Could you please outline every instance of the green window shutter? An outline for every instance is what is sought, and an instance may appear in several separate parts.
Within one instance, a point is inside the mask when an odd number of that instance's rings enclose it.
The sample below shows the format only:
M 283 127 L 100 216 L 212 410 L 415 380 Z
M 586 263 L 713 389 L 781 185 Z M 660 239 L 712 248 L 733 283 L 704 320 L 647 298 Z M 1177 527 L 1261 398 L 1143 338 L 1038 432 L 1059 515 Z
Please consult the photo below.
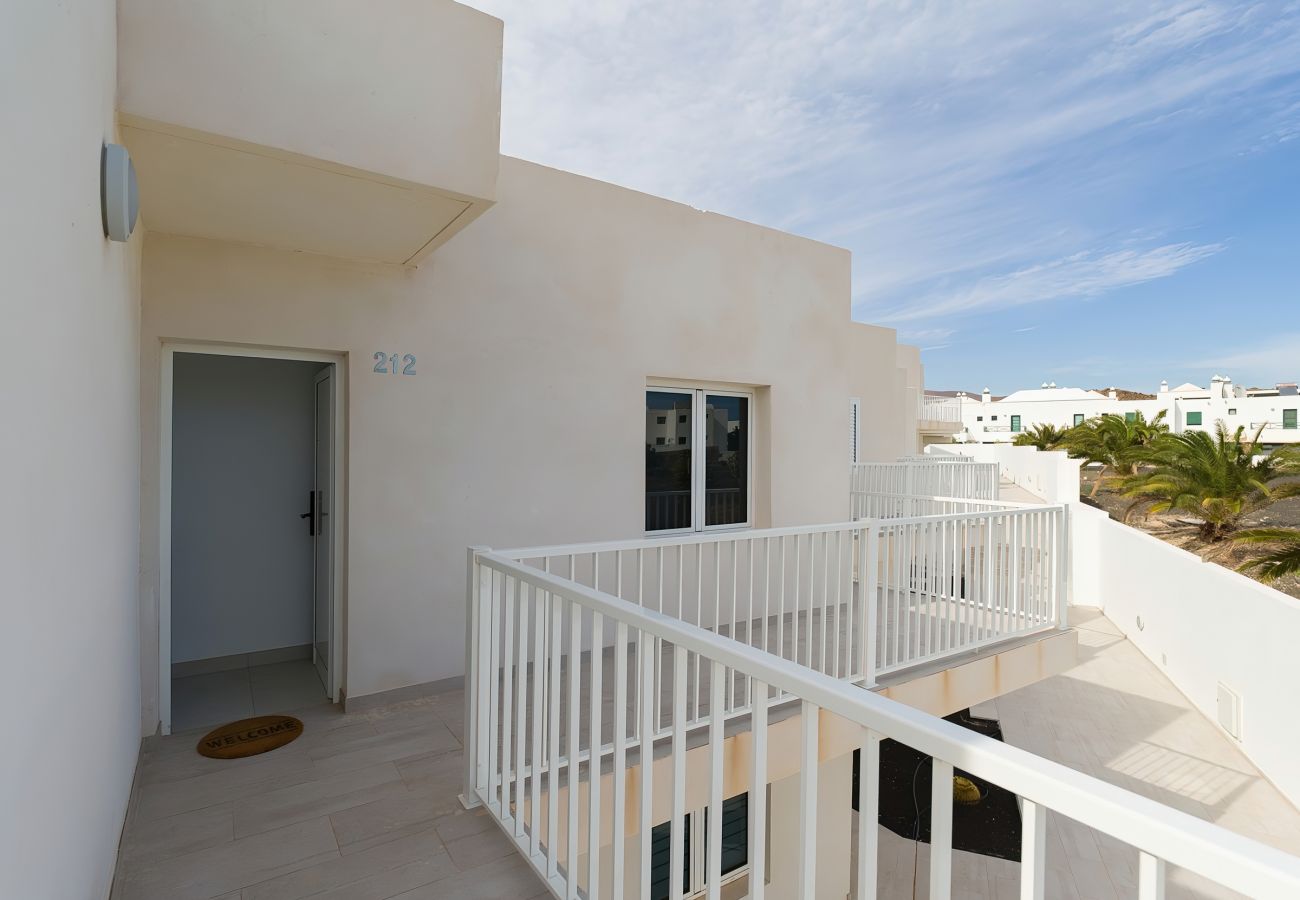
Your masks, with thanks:
M 1202 425 L 1202 413 L 1198 411 L 1194 411 L 1186 413 L 1186 424 L 1190 426 L 1198 426 Z
M 1298 425 L 1297 418 L 1298 409 L 1283 409 L 1283 429 L 1296 429 Z
M 724 876 L 748 865 L 748 792 L 723 801 L 722 812 L 722 830 L 721 869 Z M 671 894 L 670 868 L 671 864 L 671 837 L 670 822 L 653 827 L 651 835 L 651 900 L 668 900 Z M 697 814 L 688 814 L 683 824 L 684 859 L 683 892 L 689 896 L 693 893 L 691 868 L 692 848 L 692 823 L 696 821 Z M 706 839 L 708 830 L 708 808 L 697 815 Z M 705 839 L 702 848 L 703 858 L 707 859 L 708 847 Z M 703 882 L 702 874 L 696 881 Z
M 722 828 L 721 871 L 724 876 L 748 864 L 748 792 L 723 801 L 722 812 L 723 823 Z M 706 838 L 705 845 L 705 857 L 707 860 L 708 843 Z M 707 826 L 708 812 L 706 808 L 704 820 Z
M 671 894 L 670 868 L 671 864 L 671 823 L 664 823 L 652 828 L 651 847 L 651 900 L 668 900 Z M 684 859 L 683 884 L 684 893 L 690 894 L 690 826 L 691 818 L 688 814 L 683 824 Z
M 1136 412 L 1125 412 L 1124 416 L 1126 423 L 1132 423 L 1136 422 Z
M 1011 415 L 1011 432 L 1021 432 L 1021 416 L 1017 415 Z

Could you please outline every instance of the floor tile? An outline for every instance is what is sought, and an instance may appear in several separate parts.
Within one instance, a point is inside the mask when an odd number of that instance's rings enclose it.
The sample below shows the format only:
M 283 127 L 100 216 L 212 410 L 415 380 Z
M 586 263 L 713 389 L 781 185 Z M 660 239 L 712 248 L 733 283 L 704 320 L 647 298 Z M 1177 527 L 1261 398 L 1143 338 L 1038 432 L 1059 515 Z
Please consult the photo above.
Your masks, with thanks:
M 253 701 L 246 670 L 232 670 L 174 679 L 172 683 L 172 731 L 185 731 L 193 728 L 210 727 L 253 715 Z
M 210 898 L 278 875 L 337 858 L 337 846 L 327 820 L 322 818 L 209 848 L 149 865 L 142 865 L 128 876 L 126 896 L 143 900 L 186 900 L 190 898 Z

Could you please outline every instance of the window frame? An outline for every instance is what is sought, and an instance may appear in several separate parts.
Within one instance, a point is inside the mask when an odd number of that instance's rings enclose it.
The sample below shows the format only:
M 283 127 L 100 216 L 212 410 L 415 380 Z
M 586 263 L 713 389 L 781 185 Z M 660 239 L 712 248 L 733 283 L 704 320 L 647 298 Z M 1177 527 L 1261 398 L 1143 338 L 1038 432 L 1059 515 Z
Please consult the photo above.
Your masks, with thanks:
M 1022 420 L 1021 415 L 1017 414 L 1010 415 L 1010 431 L 1014 433 L 1020 433 L 1022 429 Z
M 1072 427 L 1076 427 L 1083 424 L 1086 421 L 1085 414 L 1075 413 L 1072 416 Z
M 1300 427 L 1300 410 L 1296 409 L 1284 408 L 1282 411 L 1282 428 L 1285 430 L 1294 430 Z M 1290 417 L 1288 424 L 1288 413 Z
M 687 845 L 684 849 L 684 860 L 687 870 L 687 877 L 683 892 L 683 900 L 697 900 L 706 896 L 708 891 L 707 874 L 707 847 L 708 835 L 707 820 L 708 806 L 686 812 L 684 827 L 686 831 Z M 747 813 L 746 826 L 747 847 L 745 863 L 723 875 L 719 884 L 719 890 L 738 879 L 751 877 L 753 861 L 748 858 L 748 829 L 753 823 Z M 771 784 L 765 786 L 768 802 L 766 807 L 768 814 L 763 824 L 766 833 L 765 848 L 765 884 L 771 884 Z M 670 884 L 684 873 L 672 871 L 670 861 Z M 749 790 L 725 799 L 724 803 L 743 795 L 749 795 Z M 658 823 L 654 828 L 659 828 L 668 823 Z M 669 853 L 671 858 L 671 837 Z
M 756 422 L 755 391 L 707 387 L 688 387 L 647 382 L 643 391 L 643 404 L 647 393 L 670 393 L 690 396 L 692 401 L 690 426 L 691 474 L 690 484 L 691 498 L 691 526 L 674 529 L 643 530 L 645 537 L 656 537 L 753 529 L 754 523 L 754 474 Z M 705 523 L 706 509 L 707 441 L 705 412 L 708 396 L 743 398 L 747 400 L 748 433 L 746 437 L 746 518 L 745 522 L 709 525 Z M 645 470 L 642 474 L 642 521 L 645 521 Z

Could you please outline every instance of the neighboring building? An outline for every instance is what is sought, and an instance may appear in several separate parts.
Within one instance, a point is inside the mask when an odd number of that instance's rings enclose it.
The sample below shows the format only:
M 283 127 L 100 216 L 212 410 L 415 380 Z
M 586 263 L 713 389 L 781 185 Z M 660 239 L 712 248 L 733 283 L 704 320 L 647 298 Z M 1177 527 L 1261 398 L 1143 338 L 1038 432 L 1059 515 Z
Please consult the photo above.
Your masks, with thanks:
M 1144 395 L 1112 388 L 1102 391 L 1044 385 L 1037 389 L 1019 390 L 995 401 L 987 390 L 981 396 L 957 395 L 963 432 L 956 437 L 957 442 L 987 443 L 1012 442 L 1019 433 L 1044 423 L 1066 428 L 1102 414 L 1141 415 L 1150 420 L 1163 410 L 1166 422 L 1175 433 L 1191 429 L 1211 430 L 1221 420 L 1232 430 L 1242 426 L 1249 435 L 1262 428 L 1260 442 L 1267 447 L 1300 442 L 1300 424 L 1297 420 L 1300 404 L 1296 383 L 1281 383 L 1272 388 L 1247 388 L 1234 384 L 1230 377 L 1215 374 L 1206 388 L 1188 382 L 1172 388 L 1162 381 L 1157 393 Z M 1123 399 L 1124 394 L 1138 399 Z

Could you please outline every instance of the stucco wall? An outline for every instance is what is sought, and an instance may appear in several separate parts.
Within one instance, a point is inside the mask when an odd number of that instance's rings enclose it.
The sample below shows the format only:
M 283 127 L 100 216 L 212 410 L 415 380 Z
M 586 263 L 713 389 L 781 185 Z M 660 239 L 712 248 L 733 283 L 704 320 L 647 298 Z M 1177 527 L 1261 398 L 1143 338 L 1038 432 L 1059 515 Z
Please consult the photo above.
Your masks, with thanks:
M 160 342 L 165 339 L 205 340 L 334 351 L 348 354 L 349 510 L 346 570 L 346 688 L 353 697 L 462 673 L 465 548 L 638 536 L 643 528 L 644 389 L 649 379 L 756 386 L 756 523 L 793 524 L 843 519 L 848 513 L 847 398 L 860 395 L 873 426 L 863 439 L 868 458 L 888 459 L 909 450 L 913 437 L 898 420 L 900 383 L 893 331 L 849 323 L 849 257 L 845 251 L 521 161 L 502 158 L 497 206 L 414 271 L 370 268 L 320 258 L 151 234 L 145 247 L 143 321 L 145 578 L 156 582 L 157 407 Z M 416 376 L 373 373 L 373 352 L 414 354 Z M 156 648 L 156 609 L 142 611 L 145 652 Z M 145 723 L 157 717 L 156 693 L 146 693 Z
M 1076 548 L 1076 565 L 1096 565 L 1102 606 L 1108 618 L 1135 644 L 1212 723 L 1217 723 L 1218 684 L 1223 684 L 1241 697 L 1241 750 L 1294 803 L 1300 803 L 1300 777 L 1295 768 L 1295 749 L 1300 743 L 1300 724 L 1295 717 L 1296 647 L 1300 640 L 1300 601 L 1138 530 L 1103 517 L 1096 521 L 1096 556 L 1089 560 Z
M 0 808 L 0 897 L 106 898 L 138 748 L 139 675 L 137 633 L 138 515 L 138 236 L 129 246 L 106 241 L 100 224 L 100 145 L 114 138 L 115 12 L 114 0 L 83 0 L 71 3 L 0 3 L 0 83 L 5 122 L 0 157 L 8 174 L 0 223 L 0 317 L 0 409 L 5 410 L 0 440 L 0 607 L 4 612 L 0 683 L 6 686 L 6 735 L 0 746 L 5 788 Z
M 502 21 L 450 0 L 371 0 L 363 5 L 343 0 L 225 0 L 219 3 L 177 3 L 172 0 L 121 0 L 121 112 L 489 200 L 494 196 L 499 151 Z

